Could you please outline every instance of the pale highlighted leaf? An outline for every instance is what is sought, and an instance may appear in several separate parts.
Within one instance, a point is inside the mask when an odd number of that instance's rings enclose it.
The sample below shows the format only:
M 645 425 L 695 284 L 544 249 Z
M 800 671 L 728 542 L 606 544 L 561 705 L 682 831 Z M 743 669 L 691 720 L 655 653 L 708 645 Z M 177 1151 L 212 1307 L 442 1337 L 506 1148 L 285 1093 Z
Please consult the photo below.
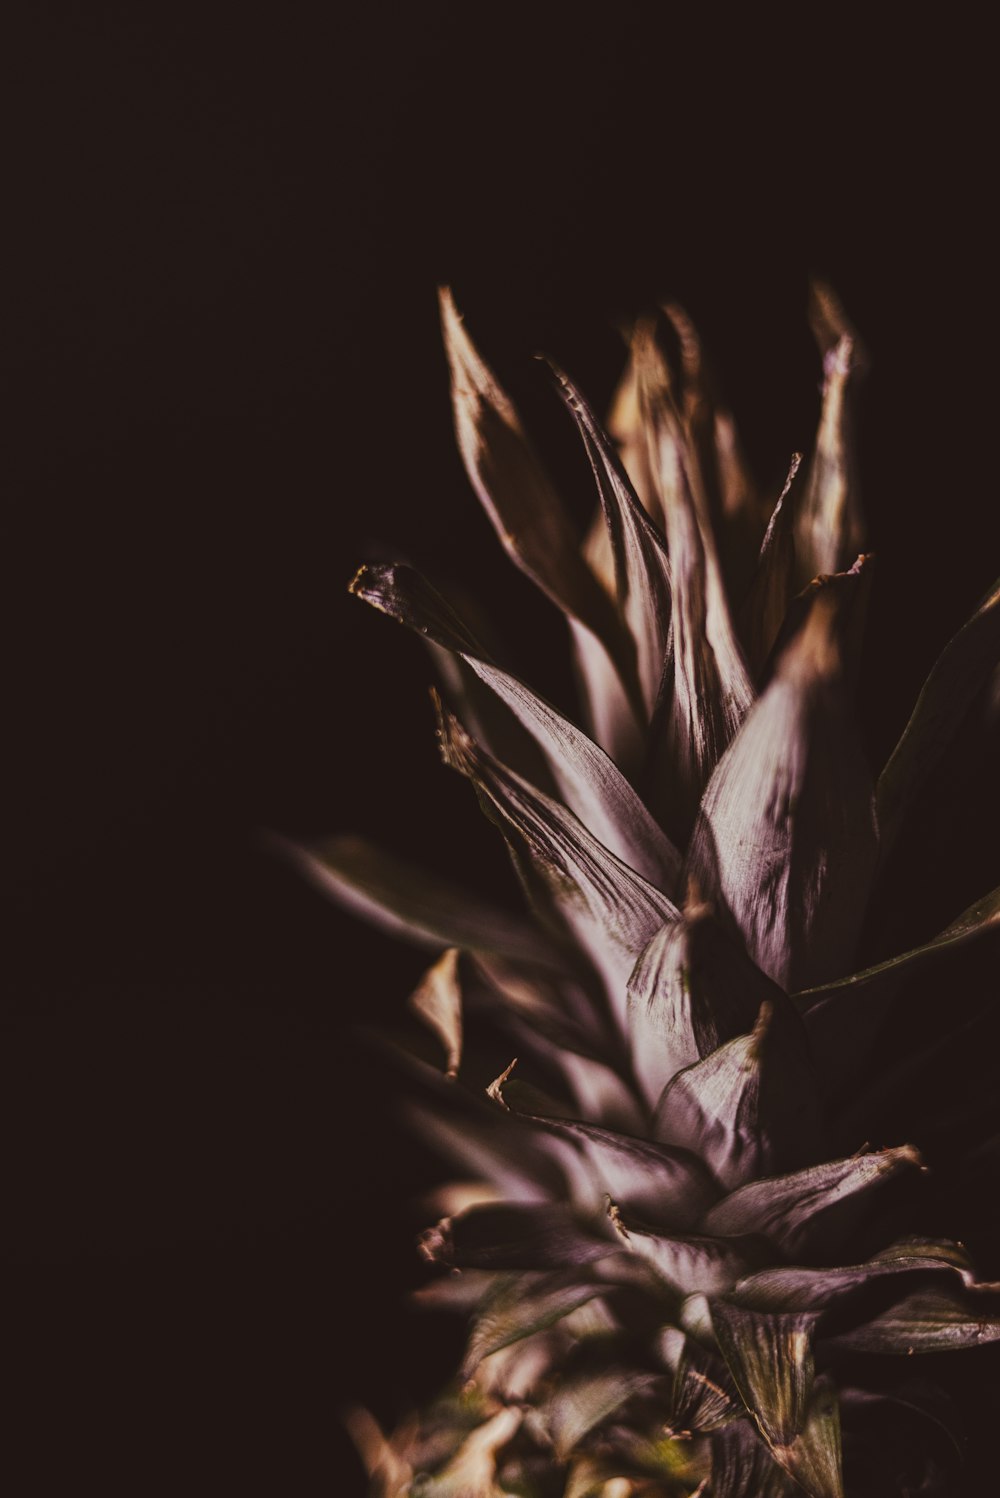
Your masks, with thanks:
M 667 1236 L 632 1218 L 613 1203 L 610 1214 L 612 1222 L 626 1247 L 650 1264 L 672 1289 L 684 1296 L 694 1294 L 719 1295 L 731 1290 L 758 1256 L 753 1242 L 714 1236 Z
M 427 972 L 409 1000 L 410 1007 L 436 1034 L 445 1051 L 447 1076 L 457 1077 L 462 1055 L 462 995 L 458 972 L 458 950 L 450 947 Z
M 822 581 L 810 591 L 802 625 L 781 654 L 772 679 L 719 764 L 705 792 L 689 856 L 689 868 L 707 896 L 721 901 L 744 938 L 750 955 L 762 970 L 787 990 L 833 978 L 847 966 L 860 929 L 877 854 L 872 782 L 847 708 L 843 641 L 864 584 L 862 565 Z
M 544 1116 L 515 1114 L 519 1120 L 529 1121 L 541 1131 L 562 1143 L 571 1152 L 563 1156 L 564 1169 L 572 1173 L 574 1195 L 580 1206 L 592 1212 L 601 1212 L 608 1197 L 654 1225 L 683 1229 L 694 1224 L 718 1196 L 718 1188 L 697 1158 L 686 1152 L 579 1120 Z M 510 1068 L 493 1085 L 493 1097 L 507 1107 L 505 1088 Z
M 468 1435 L 445 1467 L 430 1477 L 422 1475 L 419 1489 L 422 1498 L 496 1498 L 500 1491 L 496 1481 L 498 1453 L 514 1436 L 522 1420 L 522 1412 L 514 1406 L 502 1409 Z

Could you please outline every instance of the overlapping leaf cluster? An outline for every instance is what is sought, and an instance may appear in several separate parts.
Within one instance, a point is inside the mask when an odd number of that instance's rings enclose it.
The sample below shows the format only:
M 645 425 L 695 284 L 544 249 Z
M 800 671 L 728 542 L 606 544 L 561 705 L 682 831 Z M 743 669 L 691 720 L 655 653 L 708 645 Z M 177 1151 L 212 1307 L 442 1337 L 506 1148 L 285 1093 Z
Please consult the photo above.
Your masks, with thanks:
M 1000 922 L 1000 891 L 992 892 L 923 947 L 865 972 L 851 970 L 863 915 L 907 807 L 1000 655 L 1000 591 L 994 589 L 938 660 L 891 760 L 874 782 L 859 743 L 851 707 L 870 575 L 850 451 L 850 391 L 857 345 L 834 299 L 819 289 L 813 311 L 825 369 L 815 451 L 794 462 L 773 508 L 760 497 L 743 465 L 730 416 L 713 400 L 696 335 L 676 308 L 636 325 L 607 435 L 566 374 L 551 371 L 593 466 L 601 510 L 583 546 L 498 383 L 471 343 L 447 293 L 441 298 L 458 440 L 470 479 L 511 558 L 556 604 L 569 624 L 582 704 L 573 723 L 487 654 L 444 598 L 408 566 L 363 566 L 352 591 L 428 639 L 442 669 L 449 705 L 439 707 L 440 748 L 507 841 L 531 914 L 521 918 L 414 872 L 352 839 L 298 857 L 311 876 L 370 917 L 441 951 L 412 1002 L 443 1048 L 422 1124 L 460 1168 L 446 1217 L 424 1236 L 423 1253 L 447 1270 L 425 1297 L 469 1315 L 468 1347 L 456 1386 L 418 1422 L 387 1440 L 360 1414 L 355 1429 L 381 1495 L 712 1495 L 716 1498 L 844 1494 L 843 1453 L 852 1455 L 852 1493 L 950 1492 L 948 1393 L 920 1376 L 911 1355 L 1000 1339 L 1000 1285 L 980 1284 L 961 1245 L 897 1234 L 924 1166 L 906 1139 L 879 1150 L 845 1138 L 843 1111 L 890 1001 L 913 971 Z M 482 1096 L 463 1085 L 463 1028 L 482 1019 L 509 1034 L 513 1062 Z

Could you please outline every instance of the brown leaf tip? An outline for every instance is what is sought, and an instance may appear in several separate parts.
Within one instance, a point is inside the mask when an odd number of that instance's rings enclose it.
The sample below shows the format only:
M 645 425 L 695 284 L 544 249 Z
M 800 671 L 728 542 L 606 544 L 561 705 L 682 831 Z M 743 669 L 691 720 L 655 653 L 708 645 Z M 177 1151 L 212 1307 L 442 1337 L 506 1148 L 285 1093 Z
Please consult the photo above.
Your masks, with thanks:
M 630 1235 L 622 1219 L 620 1207 L 609 1195 L 607 1201 L 607 1214 L 616 1233 L 626 1241 L 630 1241 Z
M 503 1098 L 503 1086 L 510 1077 L 517 1063 L 518 1058 L 516 1056 L 505 1069 L 486 1089 L 487 1095 L 492 1100 L 496 1102 L 506 1110 L 510 1111 L 509 1106 Z
M 440 696 L 434 688 L 430 690 L 437 717 L 437 733 L 442 760 L 449 767 L 468 777 L 473 777 L 477 762 L 477 752 L 475 742 L 456 717 L 444 708 Z

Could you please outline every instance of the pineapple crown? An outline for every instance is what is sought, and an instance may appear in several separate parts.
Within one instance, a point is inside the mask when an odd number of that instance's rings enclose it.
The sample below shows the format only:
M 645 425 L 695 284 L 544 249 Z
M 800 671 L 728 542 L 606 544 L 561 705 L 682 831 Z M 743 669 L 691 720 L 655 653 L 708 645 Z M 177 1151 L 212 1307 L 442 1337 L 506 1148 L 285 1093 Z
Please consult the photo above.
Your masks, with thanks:
M 410 1061 L 424 1095 L 413 1116 L 461 1174 L 439 1197 L 446 1216 L 420 1240 L 423 1256 L 440 1270 L 420 1298 L 467 1315 L 470 1335 L 457 1382 L 423 1416 L 386 1439 L 364 1411 L 349 1417 L 377 1494 L 481 1498 L 508 1493 L 584 1498 L 695 1494 L 725 1498 L 946 1493 L 961 1441 L 946 1374 L 915 1378 L 910 1355 L 972 1348 L 1000 1338 L 1000 1285 L 979 1282 L 963 1246 L 911 1231 L 923 1160 L 911 1142 L 875 1149 L 857 1135 L 857 1096 L 880 1024 L 912 974 L 1000 924 L 1000 889 L 988 894 L 922 946 L 873 967 L 852 970 L 862 921 L 908 807 L 1000 656 L 1000 589 L 994 587 L 936 663 L 895 751 L 873 781 L 850 709 L 870 581 L 851 440 L 851 391 L 864 354 L 835 297 L 817 286 L 811 311 L 825 370 L 819 427 L 809 460 L 796 453 L 776 501 L 759 490 L 744 464 L 731 416 L 716 399 L 696 331 L 676 306 L 636 323 L 606 432 L 567 375 L 548 365 L 591 464 L 600 508 L 582 545 L 506 394 L 473 345 L 447 291 L 440 295 L 457 439 L 469 478 L 506 551 L 566 619 L 581 698 L 574 721 L 491 657 L 448 601 L 408 565 L 361 567 L 351 592 L 425 637 L 440 668 L 449 708 L 435 695 L 442 759 L 472 783 L 482 809 L 505 837 L 527 901 L 521 916 L 416 871 L 354 838 L 289 852 L 309 878 L 358 912 L 440 953 L 410 1003 L 441 1049 L 441 1062 Z M 478 1030 L 503 1031 L 517 1057 L 483 1090 L 469 1064 Z

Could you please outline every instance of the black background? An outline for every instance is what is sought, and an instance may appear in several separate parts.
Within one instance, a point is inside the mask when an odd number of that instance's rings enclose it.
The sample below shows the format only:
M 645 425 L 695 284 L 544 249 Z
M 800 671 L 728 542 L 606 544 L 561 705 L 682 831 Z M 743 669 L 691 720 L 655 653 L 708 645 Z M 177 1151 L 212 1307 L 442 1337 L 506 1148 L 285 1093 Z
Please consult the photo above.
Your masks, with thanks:
M 774 482 L 816 421 L 819 369 L 804 315 L 809 271 L 831 277 L 871 351 L 861 436 L 864 486 L 879 574 L 860 700 L 872 759 L 885 758 L 930 661 L 996 572 L 995 392 L 988 372 L 997 332 L 988 97 L 979 36 L 908 28 L 885 40 L 800 10 L 797 23 L 637 6 L 496 8 L 440 5 L 218 19 L 125 6 L 45 13 L 14 47 L 8 218 L 18 257 L 6 285 L 9 658 L 8 960 L 2 1064 L 5 1333 L 12 1427 L 29 1491 L 50 1492 L 66 1473 L 98 1475 L 104 1491 L 352 1492 L 359 1476 L 336 1411 L 357 1398 L 390 1419 L 449 1369 L 452 1334 L 400 1316 L 400 1294 L 418 1279 L 411 1196 L 433 1173 L 390 1115 L 396 1080 L 351 1029 L 392 1020 L 423 962 L 327 906 L 259 848 L 256 831 L 359 831 L 485 889 L 510 887 L 503 861 L 463 789 L 436 765 L 421 648 L 346 596 L 347 579 L 365 556 L 404 555 L 481 596 L 542 688 L 559 700 L 563 660 L 553 619 L 504 561 L 455 457 L 433 292 L 445 279 L 584 517 L 590 494 L 572 437 L 531 353 L 544 347 L 603 405 L 623 357 L 614 322 L 665 294 L 679 298 L 698 321 L 758 472 Z M 940 775 L 902 856 L 874 953 L 928 936 L 995 881 L 995 809 L 985 801 L 994 740 Z M 980 957 L 962 970 L 973 987 L 988 970 Z

